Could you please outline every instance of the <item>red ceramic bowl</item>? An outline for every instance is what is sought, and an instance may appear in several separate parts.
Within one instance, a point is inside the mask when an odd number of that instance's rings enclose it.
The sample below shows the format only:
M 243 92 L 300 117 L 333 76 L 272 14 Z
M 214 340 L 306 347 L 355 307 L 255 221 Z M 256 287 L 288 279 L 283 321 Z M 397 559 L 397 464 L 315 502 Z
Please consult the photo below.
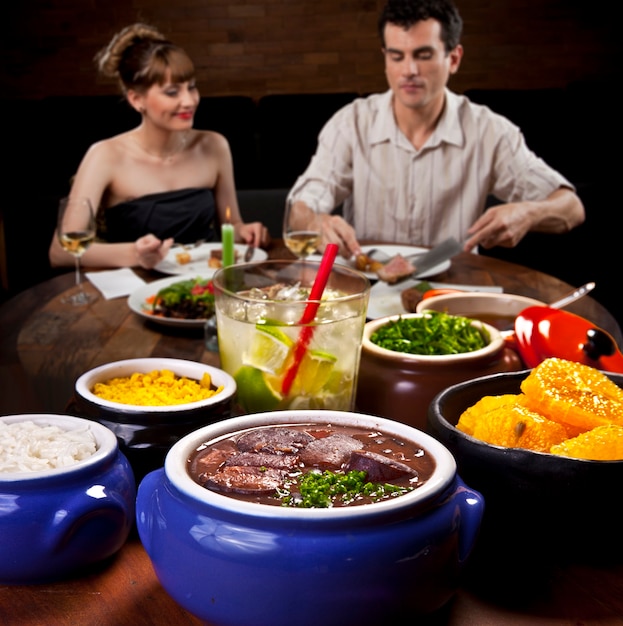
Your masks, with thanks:
M 544 307 L 528 307 L 519 314 L 515 322 L 515 344 L 526 366 L 535 367 L 546 358 L 555 357 L 577 362 L 605 371 L 616 373 L 623 373 L 623 357 L 612 337 L 605 331 L 586 319 L 566 311 Z

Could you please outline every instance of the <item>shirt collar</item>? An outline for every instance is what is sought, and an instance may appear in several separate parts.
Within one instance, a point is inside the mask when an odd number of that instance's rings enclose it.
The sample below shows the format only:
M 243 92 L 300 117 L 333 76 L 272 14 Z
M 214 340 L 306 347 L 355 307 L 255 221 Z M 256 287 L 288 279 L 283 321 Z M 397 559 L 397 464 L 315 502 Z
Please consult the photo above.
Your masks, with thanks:
M 379 97 L 378 112 L 372 123 L 370 133 L 370 144 L 373 145 L 394 139 L 398 130 L 395 121 L 392 105 L 393 92 L 389 89 Z
M 459 119 L 459 97 L 446 88 L 445 93 L 445 106 L 434 132 L 427 142 L 425 147 L 433 147 L 445 142 L 459 146 L 464 144 L 464 136 Z M 378 113 L 372 124 L 370 135 L 370 144 L 375 144 L 393 140 L 395 141 L 398 136 L 399 130 L 395 121 L 392 105 L 393 94 L 391 89 L 381 95 L 379 100 Z
M 464 141 L 464 135 L 460 124 L 459 107 L 459 97 L 455 94 L 446 88 L 445 93 L 445 105 L 438 123 L 433 133 L 426 144 L 429 147 L 434 147 L 442 143 L 453 144 L 459 146 L 463 145 Z

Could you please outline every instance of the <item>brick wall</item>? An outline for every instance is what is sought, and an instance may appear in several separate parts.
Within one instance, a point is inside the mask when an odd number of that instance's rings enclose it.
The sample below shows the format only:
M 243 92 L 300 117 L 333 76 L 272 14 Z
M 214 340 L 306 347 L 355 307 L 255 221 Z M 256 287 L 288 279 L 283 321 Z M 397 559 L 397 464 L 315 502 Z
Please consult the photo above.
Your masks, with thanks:
M 96 51 L 121 27 L 136 20 L 150 21 L 187 50 L 197 64 L 198 82 L 203 95 L 245 95 L 257 98 L 268 93 L 301 93 L 343 91 L 371 92 L 386 88 L 375 22 L 384 0 L 175 0 L 29 0 L 4 4 L 5 23 L 0 74 L 3 96 L 12 98 L 116 93 L 116 85 L 97 77 L 92 60 Z M 573 81 L 614 75 L 614 20 L 586 14 L 585 3 L 578 0 L 457 0 L 465 22 L 463 66 L 451 85 L 458 91 L 473 88 L 536 88 L 564 86 Z

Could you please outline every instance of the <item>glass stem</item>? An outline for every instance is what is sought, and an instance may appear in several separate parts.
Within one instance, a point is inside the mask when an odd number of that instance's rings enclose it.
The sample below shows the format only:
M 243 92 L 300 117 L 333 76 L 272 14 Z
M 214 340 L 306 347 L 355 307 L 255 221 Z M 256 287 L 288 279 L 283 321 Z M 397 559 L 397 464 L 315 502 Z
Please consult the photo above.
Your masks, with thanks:
M 75 280 L 77 288 L 81 291 L 82 291 L 82 289 L 80 277 L 80 257 L 76 256 L 75 263 Z

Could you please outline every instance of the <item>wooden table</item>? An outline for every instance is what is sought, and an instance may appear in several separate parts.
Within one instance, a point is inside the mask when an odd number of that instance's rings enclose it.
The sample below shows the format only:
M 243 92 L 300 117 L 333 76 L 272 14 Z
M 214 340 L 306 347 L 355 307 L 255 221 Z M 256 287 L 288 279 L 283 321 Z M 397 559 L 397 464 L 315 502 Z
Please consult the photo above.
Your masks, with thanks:
M 74 273 L 67 273 L 28 289 L 0 307 L 0 414 L 47 412 L 63 412 L 71 396 L 76 377 L 96 365 L 113 360 L 142 356 L 159 356 L 189 359 L 218 365 L 218 355 L 205 349 L 202 330 L 182 330 L 147 323 L 129 310 L 125 298 L 107 301 L 101 297 L 89 307 L 78 308 L 60 303 L 60 296 L 73 286 Z M 134 533 L 123 548 L 109 561 L 71 580 L 32 586 L 0 586 L 0 625 L 107 625 L 200 624 L 198 620 L 180 608 L 159 585 L 148 558 Z M 623 625 L 623 565 L 561 567 L 554 571 L 542 597 L 526 593 L 525 603 L 511 607 L 484 597 L 462 588 L 440 615 L 431 617 L 430 624 L 477 625 Z M 443 282 L 502 286 L 505 290 L 550 302 L 570 290 L 571 286 L 551 276 L 491 258 L 463 253 L 454 258 L 450 269 L 434 280 Z M 619 345 L 623 346 L 623 335 L 614 318 L 592 298 L 587 297 L 568 308 L 611 333 Z M 268 251 L 272 259 L 290 255 L 278 243 Z M 604 520 L 604 532 L 618 532 L 610 520 Z M 140 272 L 146 280 L 161 278 L 156 272 Z M 88 282 L 85 287 L 95 293 L 93 286 Z

